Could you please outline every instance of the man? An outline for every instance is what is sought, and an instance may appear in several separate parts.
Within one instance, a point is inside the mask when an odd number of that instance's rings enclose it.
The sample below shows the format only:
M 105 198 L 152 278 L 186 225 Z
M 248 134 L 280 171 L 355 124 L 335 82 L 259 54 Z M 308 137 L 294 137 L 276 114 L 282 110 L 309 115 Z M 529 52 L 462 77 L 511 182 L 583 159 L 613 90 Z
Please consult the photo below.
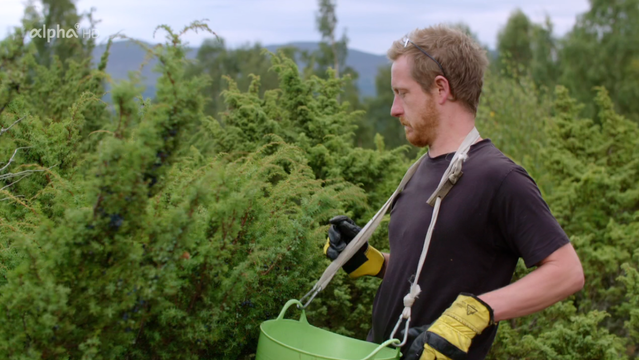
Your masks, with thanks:
M 442 201 L 426 259 L 418 283 L 422 290 L 412 306 L 411 335 L 417 338 L 402 349 L 405 359 L 484 359 L 494 339 L 499 321 L 525 316 L 541 310 L 580 290 L 585 282 L 581 264 L 568 238 L 551 213 L 537 186 L 524 169 L 507 158 L 487 139 L 480 139 L 470 147 L 462 169 L 463 174 Z M 460 31 L 441 26 L 412 31 L 407 40 L 394 42 L 387 55 L 392 60 L 391 83 L 395 96 L 390 115 L 398 118 L 410 143 L 419 147 L 428 146 L 428 153 L 392 206 L 389 227 L 390 254 L 382 254 L 367 244 L 343 267 L 353 279 L 366 274 L 384 278 L 374 301 L 372 327 L 367 340 L 379 343 L 389 338 L 404 306 L 403 298 L 409 292 L 410 280 L 414 276 L 433 210 L 427 201 L 438 185 L 456 150 L 475 126 L 475 118 L 483 81 L 483 75 L 488 63 L 485 53 L 474 41 Z M 332 218 L 325 254 L 333 260 L 360 229 L 346 216 Z M 522 279 L 510 284 L 519 257 L 524 259 L 526 266 L 537 268 Z

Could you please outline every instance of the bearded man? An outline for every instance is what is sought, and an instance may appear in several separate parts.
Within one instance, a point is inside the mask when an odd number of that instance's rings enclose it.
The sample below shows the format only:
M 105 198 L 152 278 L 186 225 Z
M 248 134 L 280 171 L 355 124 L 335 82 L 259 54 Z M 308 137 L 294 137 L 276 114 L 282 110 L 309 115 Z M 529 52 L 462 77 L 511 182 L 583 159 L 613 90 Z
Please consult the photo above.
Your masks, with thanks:
M 490 140 L 480 138 L 470 147 L 463 165 L 463 173 L 442 201 L 418 283 L 421 292 L 412 305 L 410 340 L 402 349 L 405 359 L 415 360 L 448 359 L 480 360 L 485 358 L 495 338 L 499 321 L 525 316 L 541 310 L 580 290 L 584 283 L 583 270 L 579 259 L 567 236 L 554 217 L 534 181 L 523 168 L 506 157 Z M 433 211 L 428 199 L 438 186 L 457 149 L 475 128 L 475 118 L 488 62 L 484 50 L 463 32 L 443 26 L 435 26 L 413 31 L 407 38 L 393 42 L 387 54 L 392 62 L 391 83 L 395 96 L 390 113 L 404 126 L 407 140 L 416 147 L 428 147 L 428 153 L 419 164 L 416 171 L 392 204 L 389 228 L 390 254 L 382 254 L 367 243 L 343 267 L 352 278 L 368 275 L 383 278 L 374 301 L 369 341 L 380 343 L 389 338 L 404 307 L 403 298 L 410 290 L 410 279 L 414 279 Z M 334 260 L 361 229 L 351 219 L 342 215 L 332 219 L 325 254 Z M 519 258 L 523 259 L 527 267 L 536 267 L 532 272 L 516 282 L 511 282 Z

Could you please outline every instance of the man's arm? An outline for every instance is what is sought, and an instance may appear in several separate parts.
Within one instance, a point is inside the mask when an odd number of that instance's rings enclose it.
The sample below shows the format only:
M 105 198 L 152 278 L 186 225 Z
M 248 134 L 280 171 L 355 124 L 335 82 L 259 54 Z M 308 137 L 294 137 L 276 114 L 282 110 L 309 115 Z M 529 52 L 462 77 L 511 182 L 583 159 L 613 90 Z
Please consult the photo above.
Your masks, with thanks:
M 583 287 L 584 279 L 582 267 L 577 255 L 569 242 L 539 262 L 538 268 L 513 284 L 477 297 L 471 294 L 462 293 L 442 315 L 413 341 L 406 355 L 406 359 L 413 360 L 418 359 L 465 358 L 469 350 L 473 338 L 494 322 L 525 316 L 543 309 L 569 296 Z M 471 307 L 476 311 L 470 312 Z
M 584 284 L 583 268 L 575 251 L 571 244 L 566 244 L 540 262 L 538 268 L 521 279 L 507 286 L 479 296 L 479 298 L 485 302 L 494 310 L 494 322 L 525 316 L 544 309 L 582 289 Z

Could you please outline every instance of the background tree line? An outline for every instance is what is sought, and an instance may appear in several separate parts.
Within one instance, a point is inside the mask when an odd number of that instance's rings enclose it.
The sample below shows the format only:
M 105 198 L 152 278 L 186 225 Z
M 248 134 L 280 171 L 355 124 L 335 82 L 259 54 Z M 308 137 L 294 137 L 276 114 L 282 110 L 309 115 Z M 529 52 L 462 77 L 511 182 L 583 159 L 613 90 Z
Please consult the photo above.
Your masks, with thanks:
M 239 359 L 249 359 L 255 351 L 260 323 L 277 315 L 286 300 L 304 295 L 329 262 L 320 255 L 329 217 L 345 212 L 363 225 L 391 194 L 406 169 L 425 149 L 410 149 L 396 120 L 389 115 L 392 97 L 389 68 L 379 69 L 376 98 L 361 99 L 353 81 L 358 75 L 344 65 L 347 36 L 338 37 L 335 3 L 320 0 L 317 24 L 323 40 L 317 53 L 283 49 L 272 55 L 258 45 L 229 50 L 219 38 L 203 44 L 194 63 L 186 61 L 187 50 L 174 30 L 160 25 L 167 35 L 165 44 L 145 49 L 156 60 L 159 76 L 154 99 L 141 97 L 140 74 L 132 74 L 130 80 L 113 82 L 105 72 L 111 42 L 99 63 L 91 64 L 91 39 L 56 39 L 50 43 L 26 40 L 26 30 L 46 24 L 70 25 L 93 14 L 78 14 L 71 0 L 43 0 L 43 11 L 27 6 L 23 25 L 0 42 L 0 316 L 0 357 L 10 359 Z M 627 1 L 595 1 L 566 36 L 554 39 L 550 20 L 535 25 L 521 11 L 514 12 L 498 37 L 498 50 L 486 79 L 477 119 L 479 131 L 532 174 L 579 253 L 587 276 L 585 290 L 541 313 L 502 323 L 490 359 L 629 359 L 638 357 L 639 327 L 639 132 L 633 95 L 637 84 L 637 0 Z M 363 338 L 369 329 L 372 301 L 380 279 L 351 280 L 341 273 L 313 304 L 308 314 L 311 323 L 346 335 Z M 386 226 L 381 226 L 372 240 L 375 247 L 388 250 Z M 111 103 L 102 102 L 106 84 L 110 85 Z M 204 30 L 209 27 L 197 21 L 186 28 Z M 520 263 L 515 277 L 525 276 L 527 269 Z

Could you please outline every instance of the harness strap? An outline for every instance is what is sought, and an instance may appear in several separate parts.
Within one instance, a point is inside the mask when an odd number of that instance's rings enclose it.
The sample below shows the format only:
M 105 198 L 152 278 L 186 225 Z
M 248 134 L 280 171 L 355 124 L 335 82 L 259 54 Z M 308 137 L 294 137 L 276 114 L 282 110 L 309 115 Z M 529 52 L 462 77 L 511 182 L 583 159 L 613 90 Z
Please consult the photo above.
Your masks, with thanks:
M 458 175 L 454 176 L 456 174 L 451 174 L 451 177 L 443 184 L 441 189 L 435 191 L 431 197 L 427 202 L 430 205 L 434 207 L 436 198 L 440 198 L 443 200 L 444 198 L 456 183 L 463 174 L 461 171 Z
M 480 137 L 477 129 L 473 128 L 461 144 L 443 175 L 438 186 L 428 200 L 428 204 L 434 207 L 430 225 L 425 240 L 414 281 L 412 281 L 409 293 L 404 298 L 404 308 L 390 337 L 393 338 L 402 321 L 406 320 L 406 329 L 403 341 L 398 346 L 402 346 L 406 343 L 411 317 L 411 308 L 421 291 L 418 282 L 426 256 L 442 200 L 446 196 L 462 175 L 462 163 L 468 158 L 467 154 L 470 148 Z M 327 268 L 321 277 L 309 292 L 302 299 L 311 296 L 310 300 L 302 306 L 304 308 L 309 305 L 313 298 L 326 287 L 340 268 L 368 241 L 395 199 L 415 173 L 421 162 L 428 153 L 424 153 L 407 171 L 396 190 L 382 207 L 346 247 L 340 254 Z
M 406 343 L 411 319 L 412 310 L 412 306 L 421 292 L 418 283 L 429 247 L 441 205 L 443 199 L 458 181 L 462 174 L 462 163 L 469 158 L 467 154 L 471 145 L 475 143 L 480 137 L 476 128 L 474 128 L 466 137 L 458 149 L 441 179 L 439 185 L 428 200 L 427 203 L 434 207 L 431 219 L 424 243 L 414 280 L 411 283 L 410 291 L 404 298 L 404 308 L 390 337 L 393 338 L 402 321 L 406 320 L 404 339 L 397 347 L 401 347 Z

